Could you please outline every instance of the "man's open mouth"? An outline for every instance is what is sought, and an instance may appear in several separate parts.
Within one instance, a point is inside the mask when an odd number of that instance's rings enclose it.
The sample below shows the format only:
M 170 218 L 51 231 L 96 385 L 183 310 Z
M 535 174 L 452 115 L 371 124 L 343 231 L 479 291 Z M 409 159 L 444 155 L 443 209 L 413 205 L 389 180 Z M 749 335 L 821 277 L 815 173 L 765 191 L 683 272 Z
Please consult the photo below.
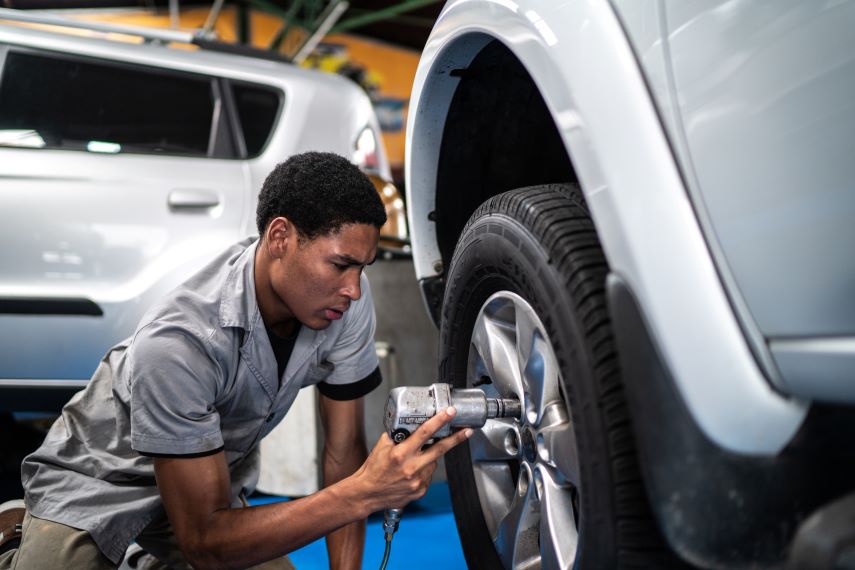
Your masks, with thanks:
M 333 320 L 337 320 L 342 318 L 343 314 L 346 309 L 342 310 L 338 309 L 328 308 L 325 311 L 325 315 L 327 319 Z

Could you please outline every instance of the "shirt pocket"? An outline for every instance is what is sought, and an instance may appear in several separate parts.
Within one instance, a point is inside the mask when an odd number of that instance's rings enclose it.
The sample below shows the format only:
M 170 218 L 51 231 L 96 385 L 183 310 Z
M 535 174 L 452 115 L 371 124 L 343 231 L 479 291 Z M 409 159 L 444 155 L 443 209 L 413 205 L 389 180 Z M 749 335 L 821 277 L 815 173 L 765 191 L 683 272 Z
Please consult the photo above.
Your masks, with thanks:
M 335 369 L 335 365 L 332 362 L 322 359 L 309 365 L 306 374 L 302 383 L 302 387 L 314 385 L 323 381 L 333 373 Z
M 274 404 L 266 388 L 242 359 L 238 365 L 234 379 L 215 404 L 220 414 L 220 426 L 227 454 L 232 453 L 242 454 L 251 449 L 258 439 L 258 435 L 262 430 Z

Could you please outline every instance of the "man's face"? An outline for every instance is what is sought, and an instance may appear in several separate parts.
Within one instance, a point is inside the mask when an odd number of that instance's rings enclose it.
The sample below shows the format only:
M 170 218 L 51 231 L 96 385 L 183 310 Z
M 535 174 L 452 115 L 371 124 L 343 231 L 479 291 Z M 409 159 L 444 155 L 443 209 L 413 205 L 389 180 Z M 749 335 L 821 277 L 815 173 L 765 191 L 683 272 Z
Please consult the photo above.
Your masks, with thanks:
M 369 224 L 346 224 L 337 232 L 310 240 L 290 239 L 283 254 L 271 271 L 271 282 L 273 289 L 289 313 L 307 327 L 318 330 L 328 327 L 332 321 L 340 319 L 353 301 L 358 300 L 361 296 L 360 278 L 363 268 L 374 261 L 379 237 L 379 229 Z

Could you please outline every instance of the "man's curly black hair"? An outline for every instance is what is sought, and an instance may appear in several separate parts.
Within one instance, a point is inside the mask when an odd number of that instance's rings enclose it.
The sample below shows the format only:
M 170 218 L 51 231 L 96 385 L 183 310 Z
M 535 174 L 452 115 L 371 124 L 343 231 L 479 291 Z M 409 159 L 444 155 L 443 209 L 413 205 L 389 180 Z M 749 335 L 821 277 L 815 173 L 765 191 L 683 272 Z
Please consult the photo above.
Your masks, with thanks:
M 312 239 L 337 232 L 344 225 L 352 223 L 369 224 L 379 228 L 385 224 L 387 218 L 383 204 L 371 181 L 353 164 L 339 155 L 323 152 L 305 152 L 291 157 L 276 166 L 266 179 L 259 195 L 257 210 L 257 223 L 259 235 L 263 236 L 267 226 L 274 217 L 283 216 L 295 225 L 303 238 Z

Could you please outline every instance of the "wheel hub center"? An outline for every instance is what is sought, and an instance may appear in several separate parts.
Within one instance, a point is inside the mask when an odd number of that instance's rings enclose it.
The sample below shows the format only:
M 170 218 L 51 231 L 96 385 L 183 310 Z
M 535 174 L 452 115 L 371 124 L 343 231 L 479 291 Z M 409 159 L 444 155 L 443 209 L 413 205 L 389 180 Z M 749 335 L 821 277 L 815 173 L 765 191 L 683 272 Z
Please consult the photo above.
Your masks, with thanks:
M 522 442 L 523 454 L 527 462 L 534 463 L 537 457 L 535 439 L 531 431 L 532 430 L 524 430 L 522 434 Z

